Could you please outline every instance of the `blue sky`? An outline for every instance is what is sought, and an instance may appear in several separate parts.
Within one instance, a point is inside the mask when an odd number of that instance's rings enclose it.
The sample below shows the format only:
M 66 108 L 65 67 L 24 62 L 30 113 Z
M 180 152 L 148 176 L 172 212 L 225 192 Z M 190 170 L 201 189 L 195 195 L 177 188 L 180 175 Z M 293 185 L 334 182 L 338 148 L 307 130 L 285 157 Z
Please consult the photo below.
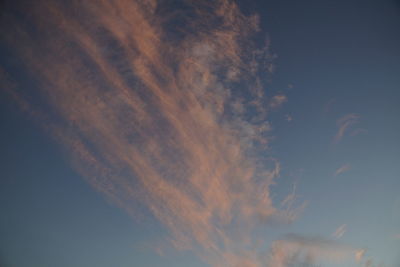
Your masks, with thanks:
M 0 28 L 6 33 L 0 40 L 1 84 L 1 178 L 0 263 L 5 266 L 255 266 L 281 267 L 320 264 L 324 266 L 378 266 L 397 267 L 400 263 L 400 155 L 399 134 L 400 34 L 400 4 L 396 1 L 242 1 L 236 6 L 230 1 L 211 1 L 201 5 L 188 2 L 127 1 L 103 1 L 97 5 L 41 1 L 35 6 L 25 6 L 20 2 L 5 1 Z

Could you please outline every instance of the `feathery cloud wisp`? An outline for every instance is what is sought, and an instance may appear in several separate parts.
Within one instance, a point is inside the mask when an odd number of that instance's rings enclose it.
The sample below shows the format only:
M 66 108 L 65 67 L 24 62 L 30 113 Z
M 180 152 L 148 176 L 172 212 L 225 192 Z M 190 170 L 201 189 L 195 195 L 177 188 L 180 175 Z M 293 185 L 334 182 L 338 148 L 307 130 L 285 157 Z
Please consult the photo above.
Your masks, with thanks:
M 336 230 L 332 235 L 333 238 L 338 239 L 342 237 L 346 231 L 347 226 L 348 225 L 344 224 L 342 225 L 336 229 Z
M 352 168 L 351 167 L 349 164 L 346 164 L 342 166 L 335 171 L 334 176 L 336 176 L 348 171 Z
M 348 131 L 351 126 L 357 123 L 358 123 L 360 117 L 356 114 L 355 114 L 351 113 L 353 114 L 348 114 L 344 116 L 337 120 L 337 123 L 338 131 L 334 138 L 334 142 L 338 142 L 343 138 L 344 134 Z
M 281 94 L 280 95 L 276 95 L 272 97 L 269 104 L 270 108 L 275 109 L 276 109 L 282 106 L 282 104 L 286 102 L 287 101 L 287 97 L 285 95 Z
M 341 262 L 345 260 L 352 260 L 357 259 L 358 252 L 360 251 L 350 246 L 332 240 L 314 237 L 309 237 L 292 234 L 285 236 L 284 239 L 275 241 L 272 246 L 271 250 L 267 257 L 267 267 L 283 267 L 296 266 L 296 264 L 300 264 L 309 265 L 319 263 L 320 261 Z
M 357 251 L 355 255 L 356 261 L 359 262 L 362 260 L 366 252 L 366 251 L 365 249 L 361 249 Z

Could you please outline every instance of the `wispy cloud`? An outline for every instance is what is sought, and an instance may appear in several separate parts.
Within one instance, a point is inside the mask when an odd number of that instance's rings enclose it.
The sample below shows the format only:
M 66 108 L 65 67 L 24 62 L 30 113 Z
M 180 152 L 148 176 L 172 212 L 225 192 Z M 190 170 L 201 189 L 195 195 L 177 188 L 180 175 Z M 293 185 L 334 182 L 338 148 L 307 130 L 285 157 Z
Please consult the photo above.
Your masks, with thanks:
M 356 260 L 359 250 L 347 245 L 332 240 L 315 237 L 309 237 L 291 234 L 282 239 L 274 242 L 271 248 L 271 250 L 267 257 L 267 267 L 286 267 L 302 265 L 310 265 L 317 264 L 323 261 L 334 262 L 338 263 L 346 261 L 352 261 Z
M 365 249 L 360 249 L 356 254 L 356 259 L 360 266 L 367 267 L 383 267 L 386 265 L 383 263 L 376 263 L 376 262 L 373 258 L 369 257 L 367 257 L 367 250 Z
M 336 230 L 332 235 L 333 238 L 338 239 L 342 237 L 346 231 L 347 227 L 347 226 L 348 225 L 344 224 L 342 225 L 336 229 Z
M 272 97 L 269 103 L 270 108 L 275 109 L 276 109 L 282 106 L 282 104 L 286 102 L 287 101 L 287 97 L 285 95 L 281 94 L 280 94 Z
M 272 204 L 269 187 L 281 172 L 278 160 L 266 158 L 261 151 L 268 143 L 269 127 L 266 107 L 277 108 L 287 100 L 284 95 L 275 96 L 269 102 L 264 98 L 263 80 L 272 62 L 267 47 L 260 47 L 249 41 L 258 31 L 257 16 L 244 16 L 233 2 L 228 0 L 208 1 L 182 1 L 182 9 L 171 10 L 168 1 L 97 0 L 93 1 L 71 1 L 68 6 L 62 1 L 37 1 L 31 8 L 27 19 L 34 31 L 16 18 L 8 17 L 7 29 L 3 29 L 2 41 L 17 52 L 30 76 L 35 77 L 37 91 L 32 96 L 31 106 L 49 115 L 46 123 L 55 137 L 71 151 L 73 164 L 91 185 L 134 217 L 143 206 L 170 232 L 172 246 L 180 250 L 191 250 L 208 264 L 215 266 L 262 266 L 254 246 L 252 231 L 258 224 L 279 216 L 295 217 L 294 195 L 287 202 L 283 212 Z M 27 95 L 20 87 L 16 92 L 22 99 Z M 289 239 L 286 244 L 300 242 Z
M 351 126 L 357 123 L 358 123 L 360 117 L 356 114 L 351 113 L 353 114 L 348 114 L 344 116 L 337 120 L 337 125 L 338 129 L 337 133 L 334 138 L 334 142 L 340 142 L 343 137 L 345 133 L 349 130 Z
M 363 258 L 366 252 L 366 251 L 365 249 L 361 249 L 357 251 L 355 255 L 355 257 L 358 263 L 359 262 L 363 259 Z
M 345 164 L 339 168 L 335 171 L 334 176 L 337 176 L 341 174 L 350 170 L 351 168 L 350 164 Z
M 376 264 L 374 260 L 372 258 L 368 258 L 367 261 L 366 259 L 362 266 L 367 267 L 383 267 L 386 266 L 382 263 Z
M 287 114 L 286 116 L 285 114 L 285 119 L 289 122 L 291 122 L 293 119 L 291 115 Z

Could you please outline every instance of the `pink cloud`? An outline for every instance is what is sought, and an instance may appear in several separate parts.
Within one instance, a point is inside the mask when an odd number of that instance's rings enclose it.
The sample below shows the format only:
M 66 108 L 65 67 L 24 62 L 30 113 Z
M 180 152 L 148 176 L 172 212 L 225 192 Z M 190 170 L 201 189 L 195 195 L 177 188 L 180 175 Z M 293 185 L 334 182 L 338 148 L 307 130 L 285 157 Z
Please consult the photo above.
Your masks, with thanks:
M 338 239 L 342 237 L 346 231 L 347 226 L 345 225 L 347 224 L 342 224 L 344 225 L 339 226 L 336 230 L 332 235 L 333 238 Z
M 361 249 L 357 251 L 355 255 L 356 261 L 359 262 L 362 260 L 366 252 L 366 251 L 365 249 Z
M 276 109 L 282 106 L 282 104 L 286 102 L 287 101 L 287 97 L 285 95 L 281 94 L 280 94 L 272 97 L 269 103 L 270 108 L 275 109 Z
M 279 216 L 283 223 L 294 219 L 298 214 L 293 196 L 281 207 L 274 206 L 270 193 L 270 187 L 281 172 L 279 161 L 263 158 L 266 152 L 261 149 L 268 145 L 270 126 L 266 118 L 267 110 L 280 107 L 287 99 L 284 95 L 275 95 L 267 106 L 263 91 L 262 76 L 266 67 L 272 69 L 271 56 L 266 47 L 259 47 L 250 41 L 259 28 L 257 16 L 244 16 L 233 1 L 225 0 L 207 2 L 195 1 L 190 6 L 195 16 L 187 17 L 182 12 L 185 28 L 177 24 L 173 32 L 181 32 L 184 38 L 176 40 L 167 38 L 170 29 L 165 28 L 171 14 L 162 14 L 168 9 L 160 7 L 163 3 L 151 0 L 138 1 L 122 0 L 71 1 L 71 13 L 56 1 L 40 1 L 29 10 L 31 24 L 47 33 L 40 38 L 33 38 L 23 24 L 13 21 L 18 30 L 11 30 L 4 35 L 5 42 L 21 56 L 28 72 L 39 80 L 38 94 L 47 102 L 49 108 L 35 107 L 29 108 L 41 110 L 43 114 L 56 114 L 57 119 L 45 122 L 53 135 L 70 152 L 72 164 L 87 182 L 134 218 L 144 207 L 169 231 L 169 242 L 176 250 L 191 250 L 205 262 L 213 266 L 261 266 L 257 252 L 253 248 L 258 241 L 251 232 L 263 222 Z M 231 89 L 240 86 L 246 91 L 240 94 Z M 249 109 L 256 108 L 256 114 L 245 113 Z
M 348 164 L 346 164 L 342 166 L 335 171 L 334 176 L 337 176 L 341 174 L 350 170 L 351 168 L 352 167 Z
M 276 241 L 272 244 L 270 253 L 267 256 L 267 266 L 276 267 L 285 267 L 292 266 L 296 264 L 316 264 L 322 262 L 343 263 L 347 261 L 357 261 L 359 257 L 361 260 L 360 250 L 336 241 L 322 238 L 301 236 L 300 235 L 290 234 L 285 237 L 284 239 Z
M 338 129 L 337 133 L 334 138 L 334 142 L 340 142 L 343 137 L 345 133 L 349 130 L 351 126 L 357 123 L 358 123 L 360 117 L 356 114 L 348 114 L 344 116 L 337 120 L 337 125 Z

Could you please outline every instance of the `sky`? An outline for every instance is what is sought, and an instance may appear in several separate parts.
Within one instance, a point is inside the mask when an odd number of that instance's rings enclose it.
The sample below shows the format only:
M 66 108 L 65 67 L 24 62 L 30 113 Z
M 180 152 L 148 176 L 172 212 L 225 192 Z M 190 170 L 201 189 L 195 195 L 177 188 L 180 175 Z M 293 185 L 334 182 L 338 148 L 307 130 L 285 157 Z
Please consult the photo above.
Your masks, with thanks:
M 309 266 L 400 267 L 400 126 L 398 119 L 400 106 L 400 2 L 395 0 L 297 1 L 282 0 L 244 1 L 218 0 L 103 0 L 85 1 L 39 0 L 34 2 L 5 0 L 1 3 L 0 44 L 0 266 L 13 267 L 169 266 L 174 267 L 303 267 Z

